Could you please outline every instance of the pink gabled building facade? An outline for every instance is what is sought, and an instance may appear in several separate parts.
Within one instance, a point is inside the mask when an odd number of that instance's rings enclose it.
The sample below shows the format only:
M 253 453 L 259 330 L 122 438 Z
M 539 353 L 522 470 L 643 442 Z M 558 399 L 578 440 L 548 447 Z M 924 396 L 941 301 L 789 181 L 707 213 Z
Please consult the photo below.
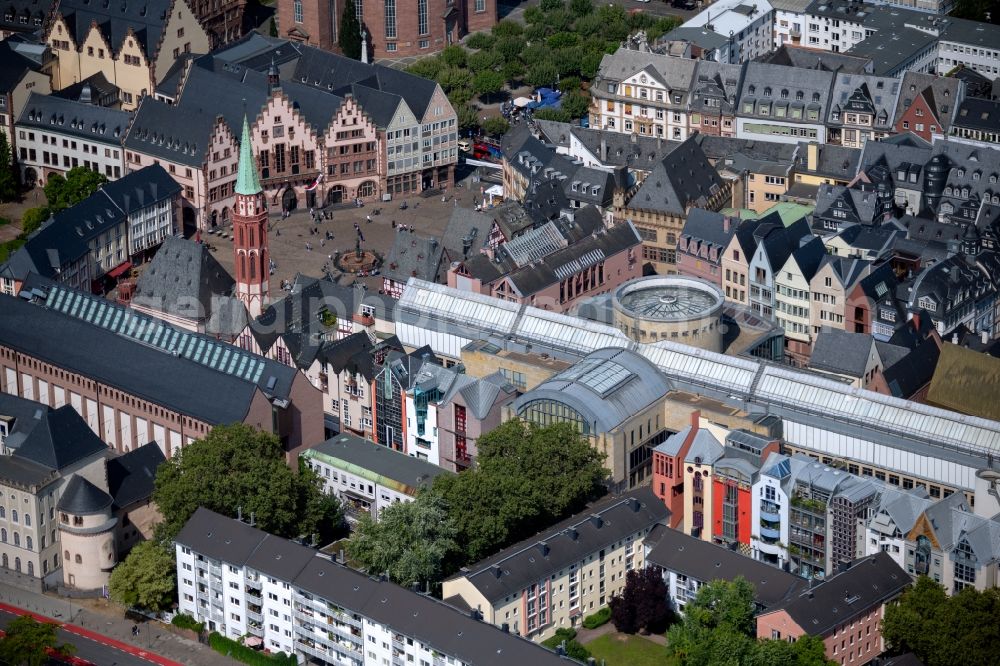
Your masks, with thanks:
M 724 254 L 741 220 L 732 218 L 713 211 L 696 208 L 691 208 L 677 243 L 676 264 L 678 274 L 703 279 L 723 289 L 723 275 L 722 262 Z

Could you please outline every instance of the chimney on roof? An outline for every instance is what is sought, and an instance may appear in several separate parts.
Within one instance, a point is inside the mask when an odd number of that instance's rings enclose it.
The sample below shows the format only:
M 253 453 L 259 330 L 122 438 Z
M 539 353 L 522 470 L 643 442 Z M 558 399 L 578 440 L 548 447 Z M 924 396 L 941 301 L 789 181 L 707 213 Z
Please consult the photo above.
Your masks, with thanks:
M 731 224 L 731 220 L 729 216 L 724 216 L 723 221 L 723 226 L 724 232 L 728 233 L 730 229 Z
M 981 343 L 984 345 L 988 344 L 989 340 L 989 334 L 988 330 L 984 329 L 981 332 Z
M 952 266 L 950 270 L 950 275 L 952 282 L 959 282 L 959 270 L 958 266 Z
M 816 171 L 818 167 L 818 156 L 819 150 L 818 143 L 812 142 L 807 145 L 807 169 L 810 171 Z
M 951 343 L 955 345 L 957 345 L 959 341 L 958 338 L 958 333 L 959 332 L 955 331 L 952 336 Z
M 267 78 L 268 92 L 271 93 L 280 88 L 280 78 L 279 71 L 272 57 L 272 59 L 267 74 Z
M 608 149 L 606 139 L 602 137 L 600 143 L 600 159 L 602 163 L 606 162 Z
M 691 414 L 691 423 L 692 431 L 696 433 L 699 428 L 700 414 L 700 410 L 694 410 Z
M 544 542 L 539 542 L 537 546 L 543 557 L 547 557 L 550 551 L 550 549 L 547 543 L 543 541 Z

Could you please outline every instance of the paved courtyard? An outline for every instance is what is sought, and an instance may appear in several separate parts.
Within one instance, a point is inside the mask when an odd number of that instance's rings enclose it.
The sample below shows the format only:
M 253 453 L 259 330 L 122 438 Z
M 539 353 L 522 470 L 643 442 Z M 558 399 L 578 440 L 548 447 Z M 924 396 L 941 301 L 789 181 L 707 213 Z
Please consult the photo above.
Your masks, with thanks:
M 388 202 L 367 203 L 361 208 L 352 207 L 331 211 L 331 220 L 321 219 L 317 225 L 311 220 L 308 208 L 296 210 L 289 218 L 282 220 L 278 214 L 270 217 L 269 245 L 272 259 L 277 265 L 270 281 L 272 301 L 280 298 L 280 285 L 299 273 L 321 277 L 330 255 L 354 250 L 357 236 L 353 225 L 357 223 L 364 238 L 361 248 L 372 250 L 385 258 L 401 225 L 412 226 L 415 234 L 440 238 L 455 208 L 472 211 L 479 193 L 479 185 L 467 177 L 460 187 L 447 189 L 447 202 L 442 202 L 441 195 L 425 198 L 418 196 L 400 197 Z M 201 237 L 214 251 L 214 257 L 231 273 L 235 273 L 231 233 L 221 232 L 226 235 L 202 233 Z M 381 289 L 382 277 L 359 278 L 372 290 Z M 324 240 L 327 230 L 334 235 L 334 240 Z M 400 203 L 405 200 L 409 206 L 401 211 Z M 310 228 L 318 228 L 318 234 L 310 234 Z M 380 215 L 372 214 L 374 209 L 380 209 Z M 343 283 L 352 282 L 348 275 Z M 371 223 L 367 222 L 367 215 L 371 215 Z M 391 228 L 394 220 L 398 229 Z M 311 250 L 306 249 L 306 243 L 311 245 Z

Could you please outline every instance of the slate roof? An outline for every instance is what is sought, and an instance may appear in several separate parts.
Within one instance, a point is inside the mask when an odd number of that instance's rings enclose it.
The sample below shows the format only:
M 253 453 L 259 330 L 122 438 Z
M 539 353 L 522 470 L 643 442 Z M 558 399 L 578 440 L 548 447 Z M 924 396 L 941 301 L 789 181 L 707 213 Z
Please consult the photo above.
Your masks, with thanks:
M 404 232 L 397 230 L 394 239 L 393 244 L 383 265 L 382 272 L 387 279 L 404 284 L 412 277 L 435 282 L 440 267 L 444 249 L 437 239 Z
M 142 46 L 148 60 L 154 60 L 157 54 L 166 24 L 166 14 L 173 6 L 172 0 L 147 0 L 143 3 L 133 2 L 120 2 L 101 3 L 88 0 L 59 0 L 57 12 L 62 15 L 66 22 L 71 36 L 79 47 L 88 34 L 92 23 L 96 23 L 98 28 L 112 50 L 116 51 L 120 49 L 130 30 Z
M 471 617 L 429 597 L 363 574 L 326 558 L 307 548 L 200 507 L 181 530 L 175 540 L 201 554 L 239 566 L 259 565 L 275 572 L 273 576 L 307 593 L 321 598 L 420 641 L 431 648 L 467 663 L 479 666 L 507 666 L 512 663 L 544 666 L 568 663 L 562 658 L 541 646 Z M 282 555 L 282 566 L 274 566 L 278 552 Z
M 599 233 L 585 237 L 572 245 L 558 249 L 531 263 L 520 267 L 506 275 L 520 296 L 526 297 L 562 280 L 588 267 L 604 261 L 608 258 L 641 244 L 641 238 L 631 223 L 624 223 Z
M 826 249 L 820 238 L 813 237 L 792 251 L 791 256 L 795 261 L 805 280 L 810 281 L 816 273 L 820 266 L 823 258 L 826 254 Z
M 768 610 L 803 589 L 808 583 L 800 577 L 722 546 L 714 544 L 686 534 L 679 530 L 668 529 L 663 531 L 658 542 L 645 558 L 648 563 L 704 583 L 716 580 L 732 580 L 741 576 L 753 585 L 755 602 Z
M 307 449 L 302 455 L 307 458 L 315 459 L 383 484 L 387 481 L 395 482 L 396 487 L 408 489 L 409 493 L 414 494 L 423 487 L 429 487 L 434 478 L 443 474 L 450 474 L 447 470 L 425 460 L 410 456 L 374 442 L 348 433 L 341 433 Z
M 699 428 L 695 434 L 685 458 L 684 462 L 702 464 L 712 464 L 725 455 L 725 448 L 711 432 L 703 428 Z M 688 426 L 677 434 L 677 438 L 683 435 L 682 442 L 692 428 Z
M 57 504 L 57 510 L 71 514 L 80 515 L 91 515 L 101 513 L 112 506 L 113 500 L 109 494 L 78 474 L 74 474 L 66 485 Z
M 970 303 L 978 300 L 993 289 L 991 283 L 980 270 L 967 262 L 965 255 L 955 255 L 924 270 L 917 276 L 910 291 L 907 307 L 911 312 L 920 309 L 925 309 L 938 321 L 945 321 L 954 310 L 966 307 Z M 920 301 L 926 297 L 932 300 L 932 305 L 923 306 Z
M 843 241 L 848 247 L 875 252 L 879 256 L 887 252 L 892 243 L 893 239 L 899 232 L 890 226 L 876 227 L 860 224 L 852 224 L 845 228 L 835 236 Z
M 601 162 L 607 166 L 626 166 L 633 170 L 648 171 L 681 143 L 677 141 L 673 141 L 641 135 L 573 127 L 571 131 L 572 136 Z
M 855 333 L 833 328 L 823 328 L 816 337 L 809 363 L 809 368 L 856 377 L 863 377 L 874 340 L 870 334 Z
M 699 208 L 691 208 L 688 213 L 681 235 L 688 238 L 697 247 L 689 247 L 688 252 L 697 253 L 702 244 L 712 247 L 718 248 L 720 252 L 727 246 L 740 225 L 740 221 L 736 219 L 730 220 L 728 227 L 725 223 L 725 216 L 720 213 Z
M 123 142 L 124 148 L 176 163 L 200 169 L 205 161 L 217 116 L 212 112 L 207 112 L 200 109 L 170 105 L 146 95 L 141 101 Z
M 994 419 L 1000 419 L 1000 359 L 955 345 L 946 343 L 942 346 L 937 367 L 933 374 L 927 398 L 927 402 L 963 413 Z
M 689 105 L 691 111 L 702 111 L 714 114 L 722 113 L 732 115 L 736 107 L 736 98 L 743 69 L 743 65 L 720 63 L 709 60 L 697 60 L 695 75 L 692 85 Z M 706 100 L 715 100 L 719 104 L 709 106 Z
M 441 243 L 446 254 L 446 261 L 458 261 L 478 254 L 480 250 L 488 239 L 493 220 L 489 214 L 456 208 L 453 210 L 441 239 Z
M 882 491 L 879 500 L 879 505 L 869 526 L 884 533 L 896 533 L 900 536 L 908 534 L 922 513 L 935 502 L 930 498 L 925 488 L 919 487 L 907 490 L 887 485 Z
M 0 94 L 7 94 L 14 90 L 29 71 L 36 71 L 40 68 L 30 59 L 17 52 L 10 43 L 5 40 L 0 42 Z M 42 14 L 42 8 L 36 5 L 30 0 L 19 0 L 15 3 L 11 0 L 5 0 L 2 8 L 13 5 L 19 16 L 27 7 L 33 6 Z M 0 10 L 0 20 L 3 19 L 4 12 Z M 16 5 L 22 5 L 26 7 L 18 9 Z
M 232 348 L 211 338 L 176 329 L 159 320 L 143 316 L 104 299 L 53 286 L 48 297 L 66 305 L 79 299 L 78 316 L 67 314 L 53 305 L 0 295 L 0 343 L 24 353 L 210 424 L 241 422 L 245 417 L 251 401 L 257 391 L 287 400 L 296 371 L 282 364 Z M 207 350 L 217 345 L 219 356 L 240 363 L 231 373 L 207 365 L 213 361 L 206 356 L 199 361 L 191 360 L 196 349 Z M 101 309 L 100 325 L 83 318 Z M 114 328 L 134 321 L 129 335 Z M 160 344 L 154 345 L 134 337 L 148 334 Z M 254 368 L 254 379 L 234 374 Z M 25 337 L 25 329 L 45 332 Z M 266 387 L 273 376 L 273 388 Z M 179 351 L 176 357 L 169 349 Z
M 80 102 L 51 95 L 32 93 L 23 107 L 17 121 L 17 126 L 42 130 L 85 139 L 89 141 L 106 143 L 118 146 L 131 118 L 130 113 L 116 109 Z
M 817 168 L 810 170 L 808 166 L 808 142 L 800 142 L 796 153 L 795 164 L 795 170 L 799 172 L 832 177 L 846 182 L 854 179 L 858 169 L 862 154 L 860 150 L 846 147 L 828 144 L 818 145 Z
M 903 75 L 900 87 L 899 101 L 896 107 L 895 117 L 893 121 L 894 125 L 899 122 L 904 114 L 919 96 L 923 97 L 936 116 L 940 127 L 946 134 L 951 125 L 957 103 L 961 81 L 953 77 L 941 77 L 930 74 L 907 71 Z
M 953 127 L 988 132 L 996 132 L 1000 124 L 1000 102 L 968 97 L 962 101 L 952 122 Z
M 481 420 L 486 418 L 502 393 L 515 394 L 517 389 L 498 372 L 480 378 L 475 379 L 458 390 L 466 406 L 472 413 L 474 417 Z
M 106 451 L 107 447 L 82 418 L 70 405 L 55 408 L 9 394 L 0 394 L 0 415 L 13 418 L 4 446 L 12 450 L 12 455 L 0 457 L 0 471 L 10 461 L 23 461 L 44 469 L 43 475 L 51 471 L 57 472 L 97 453 Z
M 645 486 L 617 497 L 604 499 L 577 514 L 534 536 L 467 567 L 452 579 L 466 578 L 489 602 L 495 605 L 511 595 L 519 595 L 527 585 L 547 578 L 588 555 L 666 521 L 670 514 L 662 501 L 657 498 L 649 487 Z
M 205 245 L 179 237 L 166 237 L 152 261 L 139 277 L 132 301 L 135 305 L 147 306 L 173 315 L 200 320 L 210 318 L 217 297 L 231 295 L 236 282 L 208 250 Z
M 808 69 L 855 74 L 871 73 L 871 59 L 827 51 L 820 51 L 784 44 L 759 60 L 766 63 Z M 812 0 L 791 0 L 797 7 L 791 10 L 803 15 L 806 7 Z M 776 9 L 780 9 L 777 4 L 772 2 Z
M 109 492 L 113 498 L 116 509 L 125 508 L 135 503 L 149 500 L 152 496 L 157 468 L 165 461 L 165 457 L 157 442 L 151 442 L 107 461 L 106 467 Z
M 828 124 L 836 126 L 846 124 L 846 114 L 850 112 L 872 113 L 872 127 L 877 130 L 888 131 L 892 128 L 900 87 L 900 80 L 896 78 L 882 77 L 870 75 L 839 73 L 835 76 L 828 117 Z
M 905 66 L 911 64 L 915 55 L 927 49 L 936 47 L 937 38 L 933 34 L 911 27 L 898 26 L 894 28 L 887 28 L 888 38 L 879 37 L 866 39 L 849 49 L 845 54 L 871 60 L 873 64 L 873 74 L 881 76 L 894 76 L 905 70 Z
M 329 366 L 333 372 L 338 373 L 347 370 L 353 374 L 361 374 L 370 381 L 374 375 L 374 361 L 370 353 L 373 348 L 373 344 L 367 333 L 362 331 L 328 343 L 324 344 L 319 353 L 319 359 Z
M 783 122 L 823 125 L 830 107 L 834 76 L 832 72 L 817 70 L 807 70 L 780 65 L 773 65 L 752 61 L 747 63 L 739 96 L 738 116 L 770 119 L 779 118 Z M 777 116 L 777 109 L 783 106 L 788 109 L 784 116 Z M 761 112 L 765 106 L 771 111 L 765 114 Z M 816 114 L 816 118 L 809 118 L 812 111 Z M 751 110 L 747 111 L 749 103 Z
M 691 136 L 655 166 L 626 205 L 629 209 L 648 210 L 679 216 L 685 214 L 688 207 L 703 207 L 724 183 L 711 165 L 695 138 Z
M 173 197 L 181 192 L 181 187 L 160 164 L 153 164 L 139 170 L 130 172 L 121 178 L 101 185 L 100 190 L 125 213 L 129 215 L 137 211 Z
M 883 377 L 892 395 L 897 398 L 908 399 L 921 389 L 929 384 L 935 375 L 941 350 L 937 341 L 932 337 L 928 337 L 915 348 L 905 355 L 891 363 L 885 362 L 886 368 L 883 372 Z
M 874 608 L 895 598 L 910 584 L 912 579 L 892 558 L 888 553 L 882 552 L 853 561 L 847 570 L 837 573 L 771 610 L 783 610 L 804 630 L 812 635 L 825 636 L 831 633 L 836 627 L 850 622 Z
M 665 100 L 664 104 L 669 107 L 683 108 L 687 101 L 687 92 L 691 87 L 697 62 L 691 59 L 677 58 L 650 52 L 620 47 L 615 53 L 604 55 L 599 67 L 596 83 L 606 81 L 619 82 L 643 71 L 670 90 L 684 93 L 680 104 L 674 103 L 672 98 Z

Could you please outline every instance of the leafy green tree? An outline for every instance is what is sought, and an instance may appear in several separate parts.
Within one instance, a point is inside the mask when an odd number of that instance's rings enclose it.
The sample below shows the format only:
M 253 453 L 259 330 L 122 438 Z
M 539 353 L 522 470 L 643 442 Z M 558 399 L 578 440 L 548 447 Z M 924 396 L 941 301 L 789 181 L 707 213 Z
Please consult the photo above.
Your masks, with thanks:
M 168 609 L 176 596 L 176 565 L 173 551 L 167 546 L 153 541 L 145 541 L 135 546 L 124 560 L 112 572 L 109 583 L 109 590 L 112 600 L 126 607 L 158 611 Z
M 509 19 L 505 19 L 496 23 L 492 28 L 492 34 L 496 37 L 501 38 L 499 37 L 519 36 L 523 31 L 522 26 L 516 21 Z
M 450 91 L 447 95 L 452 105 L 458 110 L 458 107 L 467 106 L 472 98 L 473 94 L 470 88 L 460 88 Z M 473 114 L 475 116 L 475 110 Z
M 505 62 L 502 66 L 500 71 L 505 80 L 512 83 L 519 81 L 524 76 L 525 70 L 523 65 L 518 59 L 513 59 Z
M 45 206 L 28 209 L 23 215 L 21 226 L 23 235 L 28 236 L 38 230 L 44 222 L 48 220 L 51 215 L 50 209 Z
M 0 201 L 8 202 L 12 201 L 18 197 L 19 185 L 16 168 L 13 157 L 11 148 L 6 133 L 0 128 Z
M 547 86 L 551 86 L 557 81 L 559 73 L 555 63 L 548 60 L 543 60 L 529 66 L 525 78 L 526 82 L 535 87 Z
M 491 116 L 481 123 L 483 131 L 490 136 L 499 137 L 505 134 L 509 129 L 509 124 L 504 118 L 497 116 Z
M 670 32 L 681 25 L 681 20 L 675 16 L 661 17 L 651 26 L 646 30 L 647 36 L 650 42 L 654 41 L 661 36 Z
M 564 4 L 563 0 L 541 0 L 540 4 L 540 8 L 542 11 L 547 13 L 550 12 L 564 9 Z
M 490 70 L 482 71 L 475 75 L 472 86 L 474 91 L 485 98 L 500 92 L 503 88 L 505 83 L 503 76 L 498 72 Z
M 475 561 L 506 545 L 530 535 L 579 509 L 601 492 L 607 472 L 603 467 L 603 456 L 568 423 L 541 428 L 518 420 L 511 420 L 483 436 L 478 443 L 479 455 L 477 468 L 456 475 L 440 476 L 435 479 L 433 491 L 446 499 L 458 531 L 458 539 L 467 561 Z
M 551 33 L 568 32 L 572 29 L 574 17 L 570 12 L 564 9 L 556 9 L 546 13 L 544 19 L 544 24 Z
M 535 5 L 525 9 L 523 16 L 526 23 L 530 26 L 541 24 L 544 20 L 544 15 L 543 11 L 539 6 Z
M 569 32 L 557 32 L 548 38 L 547 42 L 547 46 L 552 49 L 557 49 L 575 46 L 579 42 L 579 38 L 577 34 Z
M 556 630 L 554 635 L 548 639 L 542 641 L 542 645 L 552 650 L 556 650 L 560 646 L 564 647 L 566 653 L 570 658 L 582 663 L 586 663 L 587 659 L 591 656 L 589 652 L 580 642 L 576 640 L 577 632 L 575 629 L 567 627 L 561 627 Z
M 477 107 L 467 103 L 456 104 L 453 96 L 448 96 L 456 110 L 457 118 L 460 129 L 466 130 L 474 128 L 479 126 L 479 113 Z
M 64 657 L 70 657 L 75 651 L 75 647 L 69 644 L 59 644 L 57 637 L 57 624 L 36 621 L 32 616 L 24 615 L 14 619 L 7 625 L 4 636 L 0 640 L 0 663 L 12 666 L 42 666 L 49 662 L 48 650 L 52 649 Z
M 580 17 L 585 16 L 593 12 L 594 9 L 592 0 L 570 0 L 570 9 L 576 16 Z
M 464 68 L 446 66 L 439 71 L 435 79 L 446 93 L 461 88 L 471 88 L 472 82 L 472 72 Z
M 491 50 L 482 50 L 469 55 L 467 63 L 469 68 L 474 72 L 478 73 L 483 71 L 495 69 L 501 62 L 497 54 Z
M 343 54 L 348 57 L 357 60 L 361 59 L 362 40 L 361 39 L 361 26 L 357 17 L 357 10 L 354 0 L 346 0 L 342 14 L 340 24 L 340 31 L 338 37 L 338 44 Z
M 627 572 L 625 586 L 620 595 L 613 595 L 610 600 L 611 619 L 617 629 L 622 632 L 632 634 L 643 628 L 651 633 L 663 633 L 671 616 L 671 611 L 668 605 L 668 597 L 669 591 L 661 573 L 655 567 L 647 567 L 640 570 L 631 570 Z
M 436 79 L 437 75 L 444 66 L 443 60 L 436 56 L 430 56 L 419 59 L 407 68 L 408 72 L 420 77 L 430 79 Z
M 823 639 L 817 636 L 806 635 L 799 638 L 792 644 L 796 666 L 829 666 L 836 663 L 826 658 L 825 650 L 826 650 Z M 761 643 L 767 645 L 773 643 L 784 643 L 784 641 L 778 640 L 768 640 Z
M 492 34 L 482 32 L 478 32 L 471 35 L 467 38 L 465 43 L 468 48 L 476 50 L 489 50 L 493 45 L 495 40 Z
M 382 509 L 378 523 L 367 514 L 362 514 L 356 529 L 347 546 L 347 554 L 371 574 L 387 573 L 390 579 L 401 585 L 437 583 L 444 577 L 444 560 L 458 548 L 455 539 L 457 531 L 448 514 L 447 506 L 443 499 L 430 493 L 423 493 L 413 501 L 397 503 Z
M 44 187 L 44 191 L 49 209 L 54 213 L 73 206 L 90 196 L 103 184 L 107 182 L 107 178 L 102 174 L 85 167 L 74 167 L 68 171 L 65 177 L 59 174 L 51 175 Z
M 463 47 L 456 44 L 447 46 L 441 53 L 440 56 L 447 66 L 460 68 L 466 66 L 467 52 Z
M 332 536 L 341 524 L 342 515 L 337 500 L 322 493 L 320 481 L 310 469 L 303 467 L 297 474 L 285 464 L 285 454 L 277 437 L 241 424 L 214 427 L 204 439 L 193 442 L 158 467 L 153 498 L 163 517 L 156 531 L 161 540 L 171 540 L 199 506 L 236 518 L 239 508 L 245 517 L 253 513 L 260 529 L 289 538 L 317 535 L 324 540 Z
M 580 92 L 573 92 L 562 95 L 561 106 L 563 110 L 567 112 L 572 119 L 576 119 L 586 115 L 590 107 L 590 96 Z
M 521 57 L 526 45 L 524 39 L 517 35 L 510 36 L 502 36 L 497 39 L 492 50 L 501 61 L 515 60 Z
M 564 123 L 570 123 L 573 119 L 569 113 L 565 110 L 560 108 L 543 108 L 537 110 L 533 113 L 533 117 L 538 120 L 543 120 Z

